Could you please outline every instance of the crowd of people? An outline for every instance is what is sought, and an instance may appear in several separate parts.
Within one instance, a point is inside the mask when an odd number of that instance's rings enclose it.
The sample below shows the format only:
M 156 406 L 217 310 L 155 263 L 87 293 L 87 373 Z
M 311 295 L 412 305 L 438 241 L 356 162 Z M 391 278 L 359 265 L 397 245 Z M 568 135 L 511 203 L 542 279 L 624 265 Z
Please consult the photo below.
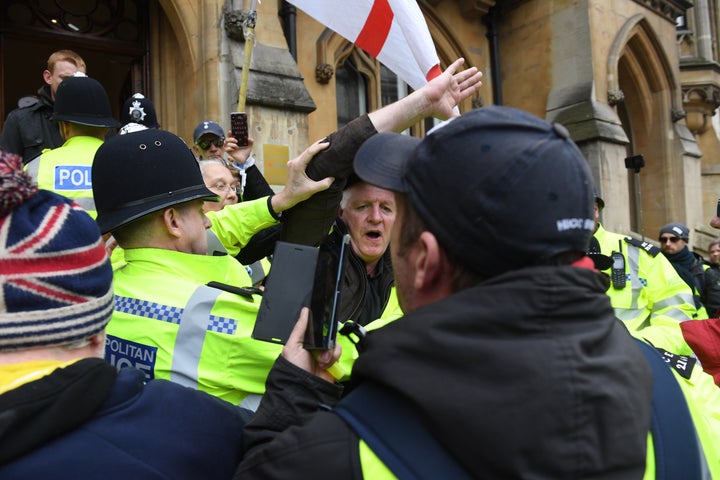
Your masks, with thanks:
M 37 103 L 11 112 L 0 135 L 0 473 L 2 478 L 677 478 L 720 478 L 720 414 L 720 321 L 716 317 L 720 303 L 720 240 L 710 244 L 710 262 L 688 250 L 690 230 L 677 221 L 661 227 L 657 245 L 604 229 L 601 218 L 606 203 L 597 191 L 588 164 L 566 129 L 515 108 L 488 105 L 459 115 L 457 105 L 480 89 L 482 73 L 458 60 L 410 95 L 357 118 L 289 161 L 286 185 L 276 191 L 267 183 L 253 156 L 254 139 L 244 146 L 212 119 L 198 122 L 191 145 L 161 127 L 153 101 L 138 92 L 127 99 L 117 122 L 103 86 L 88 75 L 83 59 L 66 49 L 50 56 Z M 334 348 L 310 351 L 304 344 L 311 312 L 299 307 L 294 329 L 284 345 L 257 340 L 252 334 L 278 241 L 320 246 L 337 256 L 347 235 L 351 246 L 337 305 L 340 332 Z M 399 133 L 429 116 L 445 121 L 421 139 Z

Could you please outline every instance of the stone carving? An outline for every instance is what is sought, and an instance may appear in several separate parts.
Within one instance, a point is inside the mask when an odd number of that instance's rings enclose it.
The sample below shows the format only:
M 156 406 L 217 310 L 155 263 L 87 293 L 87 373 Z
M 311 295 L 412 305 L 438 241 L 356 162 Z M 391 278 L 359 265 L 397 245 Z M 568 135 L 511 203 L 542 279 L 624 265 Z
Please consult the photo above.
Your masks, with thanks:
M 608 91 L 607 96 L 608 104 L 613 107 L 620 103 L 624 102 L 624 94 L 622 90 L 618 89 L 612 89 Z
M 316 65 L 315 74 L 315 78 L 318 83 L 323 84 L 328 84 L 334 74 L 334 69 L 332 65 L 325 63 Z
M 240 10 L 225 10 L 223 15 L 224 19 L 224 26 L 228 38 L 241 42 L 245 42 L 245 39 L 243 27 L 247 16 L 246 13 Z

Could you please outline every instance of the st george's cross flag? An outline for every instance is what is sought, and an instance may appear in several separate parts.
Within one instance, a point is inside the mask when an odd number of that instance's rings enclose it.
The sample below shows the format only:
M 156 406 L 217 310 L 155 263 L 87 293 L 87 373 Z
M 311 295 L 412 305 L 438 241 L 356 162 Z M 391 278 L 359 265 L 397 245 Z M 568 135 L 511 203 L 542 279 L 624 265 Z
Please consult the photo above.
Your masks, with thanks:
M 287 0 L 292 4 L 299 8 L 319 22 L 353 43 L 378 60 L 414 89 L 419 89 L 428 81 L 441 73 L 438 56 L 422 12 L 415 0 Z

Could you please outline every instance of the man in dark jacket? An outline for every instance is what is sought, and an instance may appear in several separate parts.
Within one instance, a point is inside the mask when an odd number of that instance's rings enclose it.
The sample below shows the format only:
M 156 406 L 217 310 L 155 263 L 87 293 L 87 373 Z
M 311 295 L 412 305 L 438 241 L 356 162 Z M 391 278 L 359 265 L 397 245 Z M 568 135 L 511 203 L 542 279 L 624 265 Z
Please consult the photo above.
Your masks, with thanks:
M 705 289 L 703 299 L 707 313 L 710 318 L 717 318 L 720 305 L 720 238 L 716 238 L 709 243 L 708 248 L 709 260 L 708 267 L 705 271 L 704 283 Z
M 46 190 L 39 190 L 21 170 L 21 161 L 15 154 L 0 154 L 0 252 L 0 421 L 0 478 L 109 479 L 229 479 L 241 455 L 242 426 L 250 413 L 202 392 L 162 380 L 145 381 L 144 373 L 131 367 L 118 371 L 103 360 L 106 340 L 105 329 L 113 311 L 112 273 L 96 222 L 71 200 Z
M 390 245 L 399 301 L 406 315 L 368 335 L 365 350 L 353 367 L 352 377 L 359 385 L 350 398 L 368 384 L 396 394 L 470 478 L 643 478 L 651 403 L 651 375 L 643 355 L 614 313 L 605 291 L 609 284 L 584 254 L 593 231 L 593 181 L 586 161 L 564 127 L 550 124 L 524 112 L 506 107 L 485 107 L 464 114 L 420 140 L 383 132 L 366 141 L 355 156 L 355 171 L 364 181 L 396 192 L 397 212 Z M 244 432 L 248 450 L 234 478 L 388 478 L 389 472 L 375 454 L 334 411 L 308 412 L 308 404 L 294 404 L 294 411 L 280 410 L 279 388 L 287 392 L 290 379 L 277 369 L 269 375 L 265 399 Z M 335 404 L 332 392 L 316 393 L 319 403 Z M 393 425 L 371 426 L 381 438 Z
M 663 254 L 692 291 L 696 309 L 701 310 L 704 306 L 701 300 L 705 294 L 705 261 L 700 255 L 690 250 L 688 246 L 689 236 L 689 230 L 687 226 L 678 222 L 673 222 L 663 226 L 659 233 L 659 241 Z M 704 310 L 698 314 L 697 318 L 707 318 Z
M 0 138 L 0 150 L 17 154 L 21 156 L 25 164 L 41 153 L 43 149 L 51 149 L 61 146 L 64 142 L 57 123 L 50 119 L 53 114 L 55 95 L 58 87 L 62 81 L 79 71 L 85 73 L 86 67 L 84 60 L 76 53 L 70 50 L 59 50 L 49 56 L 46 69 L 43 73 L 45 84 L 38 91 L 38 101 L 25 107 L 15 109 L 9 113 L 5 121 Z
M 353 320 L 361 325 L 366 325 L 373 321 L 382 317 L 386 307 L 393 308 L 398 303 L 391 300 L 394 282 L 389 247 L 391 232 L 396 213 L 394 193 L 359 180 L 356 176 L 351 176 L 340 203 L 339 215 L 329 241 L 339 242 L 345 232 L 350 234 L 352 248 L 344 274 L 340 305 L 339 318 Z

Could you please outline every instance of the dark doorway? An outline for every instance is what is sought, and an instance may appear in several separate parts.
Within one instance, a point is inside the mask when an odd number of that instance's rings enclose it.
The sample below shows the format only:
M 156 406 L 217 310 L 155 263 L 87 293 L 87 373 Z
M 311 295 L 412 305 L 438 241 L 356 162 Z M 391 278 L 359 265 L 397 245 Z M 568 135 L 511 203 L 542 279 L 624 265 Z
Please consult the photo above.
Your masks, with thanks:
M 0 129 L 9 112 L 18 106 L 18 101 L 23 97 L 35 95 L 39 87 L 43 85 L 42 73 L 45 68 L 48 56 L 56 50 L 69 49 L 76 51 L 86 62 L 88 75 L 102 83 L 108 93 L 115 117 L 119 119 L 121 105 L 133 92 L 142 92 L 150 97 L 149 87 L 148 24 L 148 0 L 3 0 L 0 14 Z

